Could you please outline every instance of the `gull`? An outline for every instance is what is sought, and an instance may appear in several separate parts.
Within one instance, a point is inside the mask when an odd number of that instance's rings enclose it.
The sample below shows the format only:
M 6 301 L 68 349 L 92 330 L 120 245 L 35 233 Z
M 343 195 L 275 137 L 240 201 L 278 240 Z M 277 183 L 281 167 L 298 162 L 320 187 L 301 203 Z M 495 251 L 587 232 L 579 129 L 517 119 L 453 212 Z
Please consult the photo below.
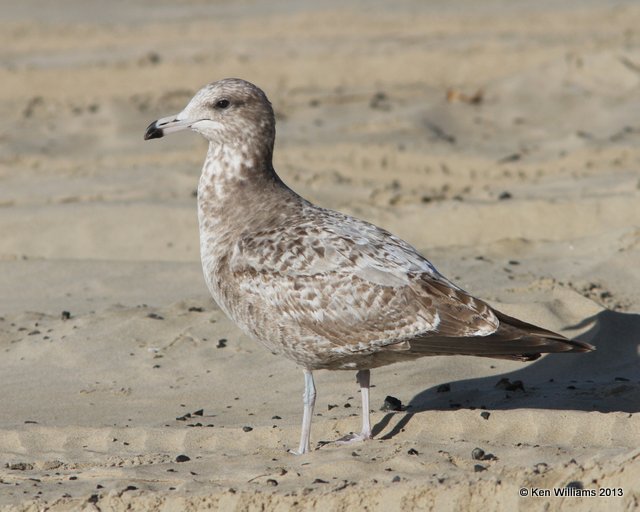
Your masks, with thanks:
M 547 352 L 587 352 L 594 347 L 511 317 L 466 292 L 439 273 L 433 265 L 410 244 L 382 228 L 350 216 L 311 204 L 286 185 L 275 171 L 272 162 L 275 137 L 275 119 L 271 104 L 262 89 L 242 79 L 228 78 L 203 86 L 179 114 L 155 120 L 148 126 L 144 139 L 152 139 L 190 128 L 210 142 L 197 189 L 201 260 L 206 283 L 215 302 L 247 335 L 301 366 L 304 374 L 303 419 L 298 454 L 309 453 L 311 422 L 316 397 L 313 370 L 355 370 L 362 401 L 362 432 L 343 437 L 341 443 L 372 438 L 369 403 L 370 369 L 385 365 L 433 355 L 466 355 L 530 361 Z

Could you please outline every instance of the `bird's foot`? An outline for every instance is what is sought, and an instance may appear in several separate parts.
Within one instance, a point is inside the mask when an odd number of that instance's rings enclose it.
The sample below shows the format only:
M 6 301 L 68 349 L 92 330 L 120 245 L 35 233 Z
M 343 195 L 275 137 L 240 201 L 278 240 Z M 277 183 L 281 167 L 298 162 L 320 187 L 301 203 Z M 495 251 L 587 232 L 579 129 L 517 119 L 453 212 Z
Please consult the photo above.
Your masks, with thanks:
M 362 432 L 357 434 L 355 433 L 351 433 L 342 437 L 334 442 L 339 445 L 348 444 L 369 440 L 373 437 L 370 432 Z

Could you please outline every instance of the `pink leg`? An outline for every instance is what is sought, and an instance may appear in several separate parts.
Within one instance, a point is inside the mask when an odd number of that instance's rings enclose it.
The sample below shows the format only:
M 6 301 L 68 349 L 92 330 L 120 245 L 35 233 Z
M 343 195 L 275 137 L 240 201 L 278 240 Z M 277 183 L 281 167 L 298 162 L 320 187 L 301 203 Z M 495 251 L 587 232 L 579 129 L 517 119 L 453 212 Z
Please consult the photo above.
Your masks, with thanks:
M 310 452 L 310 437 L 311 423 L 316 397 L 316 391 L 311 370 L 304 369 L 305 389 L 303 396 L 304 408 L 300 442 L 298 450 L 290 450 L 291 454 L 300 455 Z
M 370 405 L 369 398 L 370 376 L 370 370 L 359 370 L 356 375 L 356 380 L 360 386 L 362 405 L 362 430 L 360 434 L 350 434 L 343 437 L 336 441 L 339 444 L 344 444 L 371 439 L 372 435 L 370 421 Z

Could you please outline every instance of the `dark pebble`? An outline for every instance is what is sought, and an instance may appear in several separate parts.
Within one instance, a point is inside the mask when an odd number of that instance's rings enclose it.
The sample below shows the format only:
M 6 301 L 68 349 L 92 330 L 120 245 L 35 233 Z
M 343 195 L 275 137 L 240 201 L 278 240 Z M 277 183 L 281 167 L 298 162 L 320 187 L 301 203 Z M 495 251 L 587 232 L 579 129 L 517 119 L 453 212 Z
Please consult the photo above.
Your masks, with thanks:
M 270 419 L 276 420 L 280 420 L 283 418 L 279 417 L 281 416 L 275 415 Z
M 155 313 L 150 313 L 146 316 L 149 318 L 158 320 L 162 320 L 165 318 L 160 315 Z
M 474 472 L 482 472 L 487 470 L 488 469 L 484 466 L 479 464 L 475 464 L 477 465 L 474 465 Z
M 225 348 L 228 340 L 225 338 L 221 338 L 223 339 L 219 339 L 217 343 L 216 348 Z
M 64 320 L 69 320 L 71 317 L 71 315 L 69 311 L 62 311 L 61 314 L 61 319 Z
M 38 422 L 33 420 L 25 420 L 24 423 L 27 424 L 38 424 Z
M 392 482 L 395 483 L 399 482 L 401 481 L 401 477 L 397 475 L 393 477 Z
M 328 404 L 328 410 L 330 410 L 337 407 L 339 406 L 336 404 Z
M 419 453 L 416 449 L 412 448 L 410 449 L 409 449 L 407 453 L 410 455 L 419 455 Z
M 316 478 L 313 482 L 313 484 L 326 484 L 329 482 L 324 480 L 323 480 L 319 478 Z
M 181 454 L 182 455 L 178 455 L 175 460 L 179 463 L 186 462 L 192 460 L 187 455 Z
M 79 478 L 76 476 L 71 476 L 70 475 L 69 480 L 76 480 Z
M 277 480 L 273 479 L 267 479 L 266 482 L 267 485 L 274 486 L 278 486 L 278 484 Z
M 386 397 L 380 411 L 403 411 L 402 402 L 398 398 L 391 396 L 386 396 Z
M 244 432 L 249 432 L 253 430 L 253 428 L 249 426 L 243 426 L 242 429 Z
M 484 412 L 481 412 L 480 416 L 486 420 L 488 420 L 490 416 L 490 413 L 486 411 L 482 411 Z
M 451 389 L 450 384 L 442 384 L 438 386 L 436 390 L 439 393 L 450 392 Z
M 506 163 L 518 161 L 523 157 L 520 153 L 514 153 L 509 155 L 508 155 L 498 160 L 498 163 Z
M 537 474 L 541 474 L 545 473 L 548 469 L 548 464 L 544 462 L 541 462 L 534 465 L 533 473 Z
M 200 409 L 198 410 L 192 413 L 194 414 L 192 415 L 203 416 L 204 412 L 204 410 L 202 409 Z
M 498 197 L 499 200 L 507 200 L 512 198 L 512 194 L 511 193 L 507 191 L 503 191 Z
M 343 407 L 346 408 L 350 408 L 352 407 L 350 403 L 345 403 Z
M 382 92 L 377 92 L 371 99 L 369 103 L 370 108 L 375 109 L 382 110 L 386 111 L 391 109 L 391 106 L 389 102 L 389 99 L 386 93 Z
M 130 491 L 134 491 L 138 489 L 136 486 L 130 485 L 126 487 L 123 492 Z
M 204 312 L 204 308 L 195 306 L 191 306 L 193 307 L 189 307 L 188 310 L 190 312 Z
M 88 503 L 96 504 L 99 500 L 99 495 L 97 494 L 93 494 L 87 499 Z
M 475 460 L 483 460 L 485 455 L 485 451 L 480 448 L 476 448 L 472 450 L 471 455 L 472 459 Z
M 33 464 L 24 462 L 19 462 L 17 463 L 7 464 L 6 467 L 11 470 L 15 470 L 22 471 L 31 470 L 34 468 Z

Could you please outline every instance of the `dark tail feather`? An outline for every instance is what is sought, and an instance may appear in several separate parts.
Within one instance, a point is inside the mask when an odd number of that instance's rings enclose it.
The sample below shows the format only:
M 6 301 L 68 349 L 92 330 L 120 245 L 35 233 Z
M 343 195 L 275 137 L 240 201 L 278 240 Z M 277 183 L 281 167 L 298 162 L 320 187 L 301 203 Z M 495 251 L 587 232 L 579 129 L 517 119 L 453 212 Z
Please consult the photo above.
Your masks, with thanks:
M 596 349 L 592 345 L 578 341 L 571 340 L 559 334 L 522 321 L 494 310 L 500 324 L 496 332 L 488 336 L 466 337 L 427 337 L 410 340 L 411 352 L 423 355 L 473 355 L 477 356 L 528 361 L 535 360 L 543 353 L 586 352 Z

